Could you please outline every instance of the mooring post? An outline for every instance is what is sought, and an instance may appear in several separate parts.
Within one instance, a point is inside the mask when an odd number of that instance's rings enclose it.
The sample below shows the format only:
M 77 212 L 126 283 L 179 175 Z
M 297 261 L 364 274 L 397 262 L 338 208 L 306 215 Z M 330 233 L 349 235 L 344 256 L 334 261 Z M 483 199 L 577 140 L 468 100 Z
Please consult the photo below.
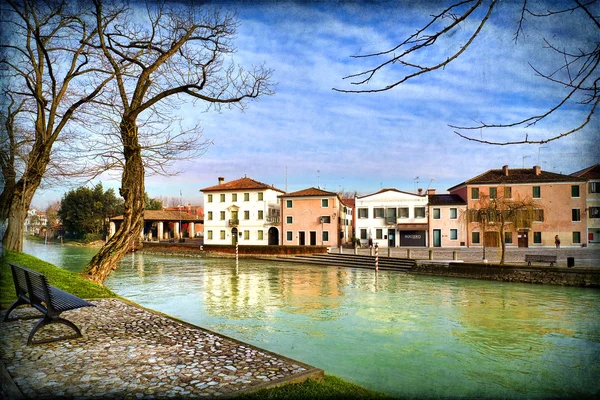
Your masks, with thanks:
M 433 249 L 430 249 L 429 252 L 429 260 L 433 260 Z
M 388 247 L 388 257 L 391 257 L 391 247 Z
M 407 249 L 407 258 L 409 258 L 410 260 L 411 256 L 411 249 Z
M 453 251 L 453 260 L 457 260 L 458 259 L 457 256 L 457 251 L 455 251 L 457 250 Z
M 377 244 L 375 244 L 375 270 L 378 271 L 378 263 L 379 249 Z

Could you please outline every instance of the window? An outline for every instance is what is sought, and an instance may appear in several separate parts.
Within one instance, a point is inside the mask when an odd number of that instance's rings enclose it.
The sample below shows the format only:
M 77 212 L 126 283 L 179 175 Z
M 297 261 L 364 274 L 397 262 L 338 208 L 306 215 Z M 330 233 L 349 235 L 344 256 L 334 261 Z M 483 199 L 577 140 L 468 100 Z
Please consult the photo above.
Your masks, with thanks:
M 220 220 L 225 220 L 225 211 L 220 211 Z
M 493 187 L 494 188 L 490 188 L 490 198 L 493 199 L 497 199 L 497 188 Z
M 376 239 L 383 239 L 383 233 L 382 229 L 376 229 Z
M 293 222 L 293 217 L 291 216 L 286 216 L 286 224 L 292 224 Z
M 581 243 L 581 233 L 579 232 L 573 232 L 573 242 L 574 244 L 578 244 Z
M 600 218 L 600 207 L 590 207 L 589 210 L 589 218 L 591 218 L 595 219 Z
M 415 210 L 415 218 L 425 218 L 426 213 L 425 212 L 425 207 L 415 207 L 414 212 Z
M 291 231 L 287 231 L 286 234 L 286 240 L 288 241 L 292 241 L 293 239 L 293 232 Z
M 589 192 L 592 193 L 600 193 L 600 182 L 589 182 Z
M 328 208 L 329 206 L 329 199 L 321 199 L 321 207 L 324 208 Z
M 237 193 L 233 193 L 232 196 L 232 202 L 236 202 L 237 200 Z
M 450 208 L 450 219 L 457 219 L 457 208 Z
M 472 243 L 475 244 L 479 244 L 480 242 L 480 232 L 472 232 Z
M 366 208 L 359 208 L 358 211 L 358 218 L 368 218 L 368 209 Z
M 533 186 L 533 198 L 539 199 L 540 197 L 541 199 L 541 187 L 539 186 Z
M 249 201 L 249 193 L 244 193 L 244 201 Z
M 572 209 L 572 221 L 575 222 L 581 221 L 580 214 L 580 209 Z
M 250 238 L 250 231 L 248 230 L 244 230 L 244 240 L 249 240 Z
M 533 237 L 533 243 L 536 244 L 541 244 L 542 242 L 542 232 L 534 232 Z
M 263 201 L 263 192 L 259 192 L 258 195 L 258 201 Z
M 477 188 L 471 188 L 471 198 L 472 200 L 476 200 L 479 199 L 479 189 Z
M 505 232 L 505 243 L 508 244 L 512 244 L 512 232 Z
M 365 229 L 360 229 L 360 239 L 366 240 L 367 238 L 367 230 Z
M 258 215 L 257 219 L 259 220 L 263 220 L 264 216 L 262 215 L 264 215 L 264 211 L 262 210 L 258 210 Z
M 263 232 L 262 230 L 258 230 L 257 234 L 258 233 L 257 237 L 258 239 L 259 240 L 263 240 Z
M 244 218 L 245 220 L 249 220 L 250 218 L 250 212 L 248 211 L 244 211 Z
M 402 218 L 409 218 L 409 209 L 408 207 L 398 208 L 399 213 L 399 217 Z
M 327 223 L 327 224 L 331 222 L 331 220 L 330 216 L 321 216 L 321 222 L 323 223 Z
M 450 240 L 458 240 L 458 230 L 456 229 L 450 229 Z
M 504 187 L 504 197 L 505 199 L 509 199 L 512 198 L 512 188 L 510 187 Z
M 286 200 L 286 208 L 292 208 L 293 204 L 293 201 L 291 200 Z
M 374 208 L 374 218 L 384 218 L 384 208 Z
M 212 194 L 208 194 L 208 202 L 211 203 L 213 202 L 213 196 Z
M 441 212 L 440 208 L 434 208 L 433 211 L 433 219 L 440 219 L 441 217 Z
M 323 231 L 322 234 L 322 238 L 323 242 L 328 242 L 329 240 L 329 232 L 327 231 Z
M 213 213 L 212 211 L 208 211 L 207 216 L 208 220 L 212 220 L 213 218 Z
M 220 202 L 225 202 L 225 194 L 220 194 Z
M 542 209 L 535 209 L 533 212 L 533 220 L 536 222 L 543 222 L 544 220 L 544 210 Z
M 220 239 L 223 240 L 225 239 L 225 230 L 221 230 L 220 233 Z
M 571 196 L 572 198 L 576 198 L 580 197 L 579 185 L 572 185 L 571 188 Z
M 208 240 L 212 240 L 213 238 L 213 232 L 212 230 L 208 230 L 207 232 L 207 236 Z

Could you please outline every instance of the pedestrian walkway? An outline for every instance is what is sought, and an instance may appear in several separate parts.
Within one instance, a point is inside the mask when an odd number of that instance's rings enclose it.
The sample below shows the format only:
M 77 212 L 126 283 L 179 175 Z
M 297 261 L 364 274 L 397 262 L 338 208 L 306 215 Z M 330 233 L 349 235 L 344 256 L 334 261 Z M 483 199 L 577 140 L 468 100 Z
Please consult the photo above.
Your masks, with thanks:
M 27 336 L 37 319 L 0 322 L 0 360 L 16 386 L 7 390 L 17 389 L 27 398 L 148 398 L 229 397 L 263 388 L 294 382 L 300 382 L 309 378 L 320 379 L 324 371 L 310 366 L 166 316 L 120 299 L 91 300 L 96 306 L 66 312 L 64 316 L 80 327 L 83 334 L 82 338 L 26 347 Z M 36 340 L 71 332 L 58 323 L 45 328 L 36 334 Z M 19 308 L 18 315 L 37 314 L 32 308 Z

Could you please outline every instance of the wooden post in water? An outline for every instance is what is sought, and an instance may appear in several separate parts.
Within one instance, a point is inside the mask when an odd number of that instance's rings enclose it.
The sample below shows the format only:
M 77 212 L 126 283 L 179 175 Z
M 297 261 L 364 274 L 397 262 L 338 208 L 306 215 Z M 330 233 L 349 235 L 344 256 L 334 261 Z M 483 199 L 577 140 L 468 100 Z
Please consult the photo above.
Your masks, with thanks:
M 453 251 L 453 260 L 457 260 L 458 259 L 457 256 L 457 251 L 455 251 L 457 250 Z
M 429 260 L 433 260 L 433 249 L 430 249 L 429 252 Z
M 237 267 L 238 263 L 238 242 L 236 241 L 235 253 L 236 265 Z
M 377 244 L 375 244 L 375 270 L 378 271 L 378 264 L 379 248 Z

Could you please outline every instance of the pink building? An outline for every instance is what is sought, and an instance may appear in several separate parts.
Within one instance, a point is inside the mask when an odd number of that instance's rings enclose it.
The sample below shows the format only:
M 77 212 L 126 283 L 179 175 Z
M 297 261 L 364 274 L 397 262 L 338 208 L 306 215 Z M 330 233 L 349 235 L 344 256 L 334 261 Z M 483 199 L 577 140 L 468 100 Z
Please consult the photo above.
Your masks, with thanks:
M 338 194 L 313 187 L 306 189 L 278 196 L 281 201 L 281 217 L 282 245 L 317 246 L 328 246 L 337 247 L 350 240 L 351 230 L 351 220 L 345 217 L 347 212 L 351 212 Z
M 530 247 L 555 247 L 555 236 L 559 237 L 562 246 L 580 246 L 586 242 L 587 225 L 586 208 L 586 179 L 573 176 L 542 171 L 539 165 L 529 169 L 509 169 L 506 165 L 499 169 L 493 169 L 449 189 L 450 194 L 458 195 L 467 202 L 467 209 L 477 208 L 480 200 L 484 197 L 511 200 L 533 200 L 536 206 L 535 219 L 529 226 L 514 226 L 510 223 L 505 232 L 504 240 L 507 246 Z M 467 226 L 467 246 L 482 246 L 484 242 L 486 247 L 499 247 L 496 230 L 492 228 L 483 232 L 479 222 L 466 222 Z
M 463 217 L 466 211 L 467 205 L 466 201 L 456 194 L 436 194 L 434 189 L 427 190 L 428 198 L 428 225 L 430 241 L 430 247 L 457 247 L 466 246 L 467 238 L 467 232 L 466 225 Z

